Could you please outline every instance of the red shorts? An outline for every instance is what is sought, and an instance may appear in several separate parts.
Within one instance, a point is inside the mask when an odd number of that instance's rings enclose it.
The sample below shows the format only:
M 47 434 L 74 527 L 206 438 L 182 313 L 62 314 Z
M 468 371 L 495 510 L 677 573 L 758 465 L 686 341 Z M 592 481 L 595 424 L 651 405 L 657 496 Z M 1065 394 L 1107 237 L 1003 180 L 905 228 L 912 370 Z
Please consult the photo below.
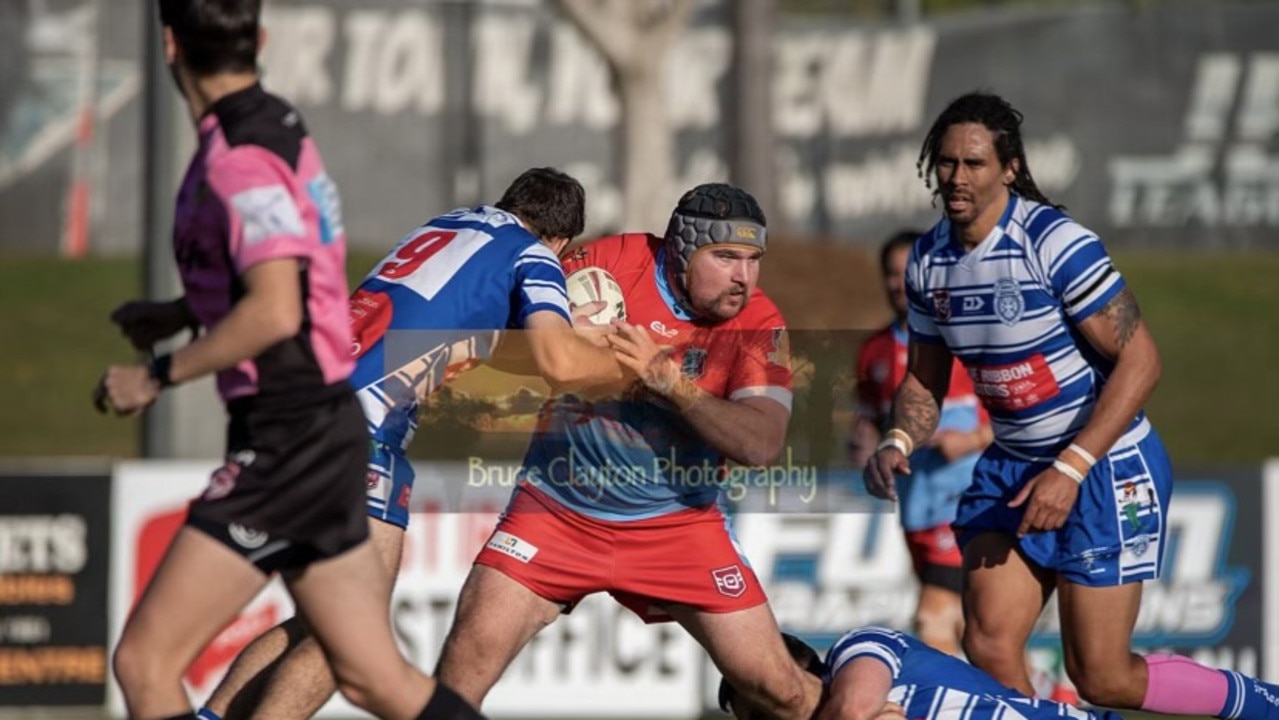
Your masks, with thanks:
M 570 608 L 587 595 L 604 590 L 647 623 L 671 621 L 662 604 L 668 603 L 687 605 L 704 612 L 725 613 L 748 609 L 768 602 L 756 576 L 734 544 L 722 513 L 715 505 L 693 508 L 658 518 L 626 522 L 603 521 L 576 513 L 530 488 L 520 487 L 475 562 L 498 570 L 547 599 Z
M 924 576 L 928 567 L 962 568 L 962 554 L 951 526 L 947 524 L 927 529 L 907 532 L 906 539 L 915 573 L 920 577 Z

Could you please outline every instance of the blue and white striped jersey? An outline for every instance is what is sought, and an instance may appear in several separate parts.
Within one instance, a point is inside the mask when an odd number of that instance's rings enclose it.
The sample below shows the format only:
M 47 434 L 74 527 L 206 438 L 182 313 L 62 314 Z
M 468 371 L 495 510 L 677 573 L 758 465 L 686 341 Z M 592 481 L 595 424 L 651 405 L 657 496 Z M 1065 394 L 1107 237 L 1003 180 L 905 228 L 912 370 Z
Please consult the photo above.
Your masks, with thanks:
M 357 364 L 351 380 L 363 407 L 372 438 L 395 448 L 406 449 L 417 426 L 416 416 L 420 403 L 452 377 L 489 359 L 503 329 L 523 327 L 528 316 L 537 311 L 552 311 L 570 320 L 563 270 L 556 255 L 520 224 L 516 217 L 495 207 L 462 208 L 434 219 L 408 234 L 365 278 L 350 300 L 351 318 Z
M 912 341 L 945 344 L 970 374 L 977 393 L 990 414 L 997 442 L 1012 452 L 1034 459 L 1052 459 L 1086 424 L 1113 364 L 1096 352 L 1074 326 L 1102 308 L 1126 286 L 1097 236 L 1057 209 L 1013 195 L 996 228 L 967 254 L 945 218 L 917 241 L 909 261 L 906 280 Z M 1134 419 L 1134 427 L 1144 423 L 1144 414 Z
M 826 656 L 827 676 L 824 680 L 828 685 L 850 662 L 859 657 L 872 657 L 887 665 L 892 674 L 893 681 L 888 700 L 903 707 L 907 718 L 914 720 L 1045 720 L 1052 718 L 1072 718 L 1076 720 L 1121 720 L 1115 713 L 1094 713 L 1061 703 L 1026 696 L 1002 685 L 988 674 L 958 659 L 935 650 L 913 637 L 886 628 L 868 627 L 849 632 L 835 642 Z

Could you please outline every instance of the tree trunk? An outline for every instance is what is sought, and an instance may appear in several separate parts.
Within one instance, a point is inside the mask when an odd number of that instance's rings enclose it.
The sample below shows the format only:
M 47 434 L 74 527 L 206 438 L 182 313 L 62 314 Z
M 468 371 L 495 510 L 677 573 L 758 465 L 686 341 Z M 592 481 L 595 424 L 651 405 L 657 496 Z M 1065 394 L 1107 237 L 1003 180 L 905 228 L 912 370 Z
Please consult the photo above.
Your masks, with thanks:
M 665 53 L 646 56 L 632 67 L 618 69 L 617 76 L 623 119 L 620 129 L 622 136 L 620 164 L 624 203 L 623 230 L 662 233 L 681 189 L 674 188 L 674 138 L 668 127 L 662 78 Z
M 620 156 L 622 190 L 624 201 L 623 230 L 662 232 L 681 189 L 674 187 L 674 139 L 665 109 L 664 73 L 669 48 L 688 21 L 693 0 L 558 0 L 559 6 L 607 61 L 615 79 L 622 106 Z
M 732 6 L 734 35 L 731 79 L 732 97 L 729 142 L 727 148 L 732 182 L 755 196 L 769 220 L 770 230 L 781 229 L 782 212 L 777 203 L 775 160 L 776 148 L 774 143 L 772 109 L 772 32 L 776 0 L 733 0 Z

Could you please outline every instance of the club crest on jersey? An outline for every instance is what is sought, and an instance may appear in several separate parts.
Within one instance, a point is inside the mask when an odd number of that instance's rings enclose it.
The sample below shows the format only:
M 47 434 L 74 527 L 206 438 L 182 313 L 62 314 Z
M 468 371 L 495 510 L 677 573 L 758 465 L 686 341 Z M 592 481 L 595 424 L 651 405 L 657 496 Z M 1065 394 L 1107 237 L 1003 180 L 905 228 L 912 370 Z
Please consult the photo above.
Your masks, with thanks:
M 704 374 L 707 356 L 707 350 L 700 348 L 688 348 L 684 353 L 681 366 L 681 372 L 687 378 L 695 380 L 699 378 Z
M 999 278 L 994 285 L 994 297 L 996 313 L 1004 324 L 1012 326 L 1017 323 L 1022 317 L 1025 307 L 1025 302 L 1018 282 L 1012 278 Z
M 938 319 L 944 321 L 950 320 L 951 316 L 951 311 L 950 294 L 948 290 L 943 289 L 933 290 L 932 297 L 935 315 Z

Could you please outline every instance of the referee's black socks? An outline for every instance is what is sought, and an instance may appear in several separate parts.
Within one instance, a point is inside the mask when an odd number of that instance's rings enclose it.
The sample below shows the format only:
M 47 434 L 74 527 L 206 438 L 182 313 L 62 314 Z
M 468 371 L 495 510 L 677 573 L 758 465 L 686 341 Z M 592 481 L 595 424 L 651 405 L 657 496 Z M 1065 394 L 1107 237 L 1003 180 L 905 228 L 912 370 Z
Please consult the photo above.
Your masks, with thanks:
M 435 689 L 416 720 L 487 720 L 481 714 L 459 695 L 450 688 L 437 680 Z

